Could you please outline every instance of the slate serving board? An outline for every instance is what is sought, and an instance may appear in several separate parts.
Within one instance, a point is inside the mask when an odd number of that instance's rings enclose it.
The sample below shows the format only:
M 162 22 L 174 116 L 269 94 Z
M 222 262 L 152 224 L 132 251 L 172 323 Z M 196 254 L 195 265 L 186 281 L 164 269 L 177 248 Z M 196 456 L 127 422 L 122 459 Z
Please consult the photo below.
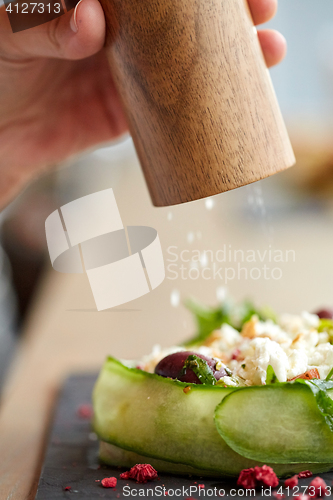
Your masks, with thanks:
M 120 469 L 100 465 L 98 461 L 98 442 L 88 419 L 84 419 L 78 415 L 78 410 L 81 405 L 90 404 L 92 389 L 97 376 L 89 375 L 77 375 L 69 378 L 66 382 L 60 395 L 55 414 L 43 467 L 35 500 L 47 500 L 70 499 L 85 500 L 137 498 L 175 498 L 183 500 L 189 498 L 198 499 L 205 498 L 220 499 L 219 490 L 224 490 L 224 496 L 238 500 L 247 496 L 237 489 L 236 480 L 221 481 L 173 476 L 159 473 L 159 480 L 142 485 L 131 481 L 119 480 L 115 489 L 103 488 L 100 482 L 103 478 L 114 476 L 119 479 Z M 332 487 L 333 472 L 321 475 L 328 485 Z M 268 498 L 270 492 L 266 490 L 266 495 L 259 489 L 255 497 L 250 498 Z M 308 485 L 311 479 L 304 479 L 299 482 L 301 486 Z M 297 491 L 290 491 L 289 496 L 293 499 L 297 495 Z M 204 490 L 196 491 L 200 483 L 205 485 Z M 163 488 L 168 491 L 168 495 L 163 495 Z M 69 486 L 71 490 L 64 490 Z M 286 497 L 288 492 L 284 490 Z

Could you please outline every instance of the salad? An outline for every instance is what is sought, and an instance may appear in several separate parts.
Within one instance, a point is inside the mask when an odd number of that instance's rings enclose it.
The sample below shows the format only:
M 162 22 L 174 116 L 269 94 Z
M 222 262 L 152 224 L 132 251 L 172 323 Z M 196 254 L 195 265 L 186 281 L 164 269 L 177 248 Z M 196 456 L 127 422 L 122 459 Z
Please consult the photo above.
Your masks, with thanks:
M 236 307 L 226 303 L 214 309 L 206 308 L 192 301 L 188 305 L 196 317 L 198 329 L 195 337 L 182 345 L 163 349 L 156 346 L 151 353 L 140 360 L 120 361 L 110 357 L 106 360 L 95 386 L 93 395 L 94 413 L 94 428 L 100 440 L 100 459 L 107 464 L 127 467 L 146 462 L 161 471 L 180 474 L 192 474 L 211 477 L 236 476 L 244 469 L 265 464 L 270 465 L 281 478 L 308 469 L 315 473 L 329 471 L 333 466 L 333 330 L 333 312 L 326 310 L 313 314 L 305 312 L 299 315 L 277 315 L 269 309 L 256 309 L 249 302 Z

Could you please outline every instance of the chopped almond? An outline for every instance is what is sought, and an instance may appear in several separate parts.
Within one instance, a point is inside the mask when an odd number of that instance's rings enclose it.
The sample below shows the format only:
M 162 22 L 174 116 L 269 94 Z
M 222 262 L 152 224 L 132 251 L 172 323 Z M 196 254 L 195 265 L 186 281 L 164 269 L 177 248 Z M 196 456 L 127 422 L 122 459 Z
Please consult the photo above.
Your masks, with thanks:
M 304 337 L 304 334 L 300 333 L 295 337 L 295 338 L 292 343 L 291 346 L 293 346 L 300 340 Z
M 315 367 L 314 369 L 311 369 L 304 373 L 297 376 L 293 378 L 288 380 L 289 381 L 293 381 L 297 379 L 311 380 L 312 379 L 320 379 L 320 376 L 318 371 Z
M 257 321 L 255 320 L 251 320 L 247 322 L 246 322 L 243 327 L 241 333 L 242 336 L 248 338 L 252 339 L 257 337 L 258 336 L 255 328 Z

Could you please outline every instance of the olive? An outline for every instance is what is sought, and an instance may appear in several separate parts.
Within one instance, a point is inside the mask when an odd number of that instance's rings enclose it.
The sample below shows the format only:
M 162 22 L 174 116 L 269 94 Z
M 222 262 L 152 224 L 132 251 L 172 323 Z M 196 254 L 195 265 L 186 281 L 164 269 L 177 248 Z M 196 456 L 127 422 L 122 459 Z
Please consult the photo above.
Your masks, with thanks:
M 327 308 L 323 309 L 322 309 L 316 312 L 315 314 L 319 316 L 320 319 L 333 319 L 333 309 Z
M 189 351 L 181 351 L 168 355 L 159 362 L 155 368 L 155 373 L 161 376 L 179 380 L 184 382 L 200 384 L 201 383 L 199 379 L 192 369 L 187 368 L 185 374 L 183 371 L 184 364 L 189 355 L 195 355 L 207 362 L 208 365 L 211 369 L 216 380 L 228 375 L 225 367 L 222 363 L 204 355 Z

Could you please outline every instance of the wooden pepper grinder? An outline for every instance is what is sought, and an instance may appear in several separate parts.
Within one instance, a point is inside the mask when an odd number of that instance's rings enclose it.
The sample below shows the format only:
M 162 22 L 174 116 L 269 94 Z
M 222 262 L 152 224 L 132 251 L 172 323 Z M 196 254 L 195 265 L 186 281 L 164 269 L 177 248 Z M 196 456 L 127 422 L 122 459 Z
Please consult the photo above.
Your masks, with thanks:
M 243 0 L 101 0 L 107 21 L 107 53 L 113 76 L 126 111 L 130 129 L 154 205 L 164 206 L 182 203 L 217 194 L 254 182 L 290 167 L 295 161 L 293 152 L 265 62 L 247 3 Z

